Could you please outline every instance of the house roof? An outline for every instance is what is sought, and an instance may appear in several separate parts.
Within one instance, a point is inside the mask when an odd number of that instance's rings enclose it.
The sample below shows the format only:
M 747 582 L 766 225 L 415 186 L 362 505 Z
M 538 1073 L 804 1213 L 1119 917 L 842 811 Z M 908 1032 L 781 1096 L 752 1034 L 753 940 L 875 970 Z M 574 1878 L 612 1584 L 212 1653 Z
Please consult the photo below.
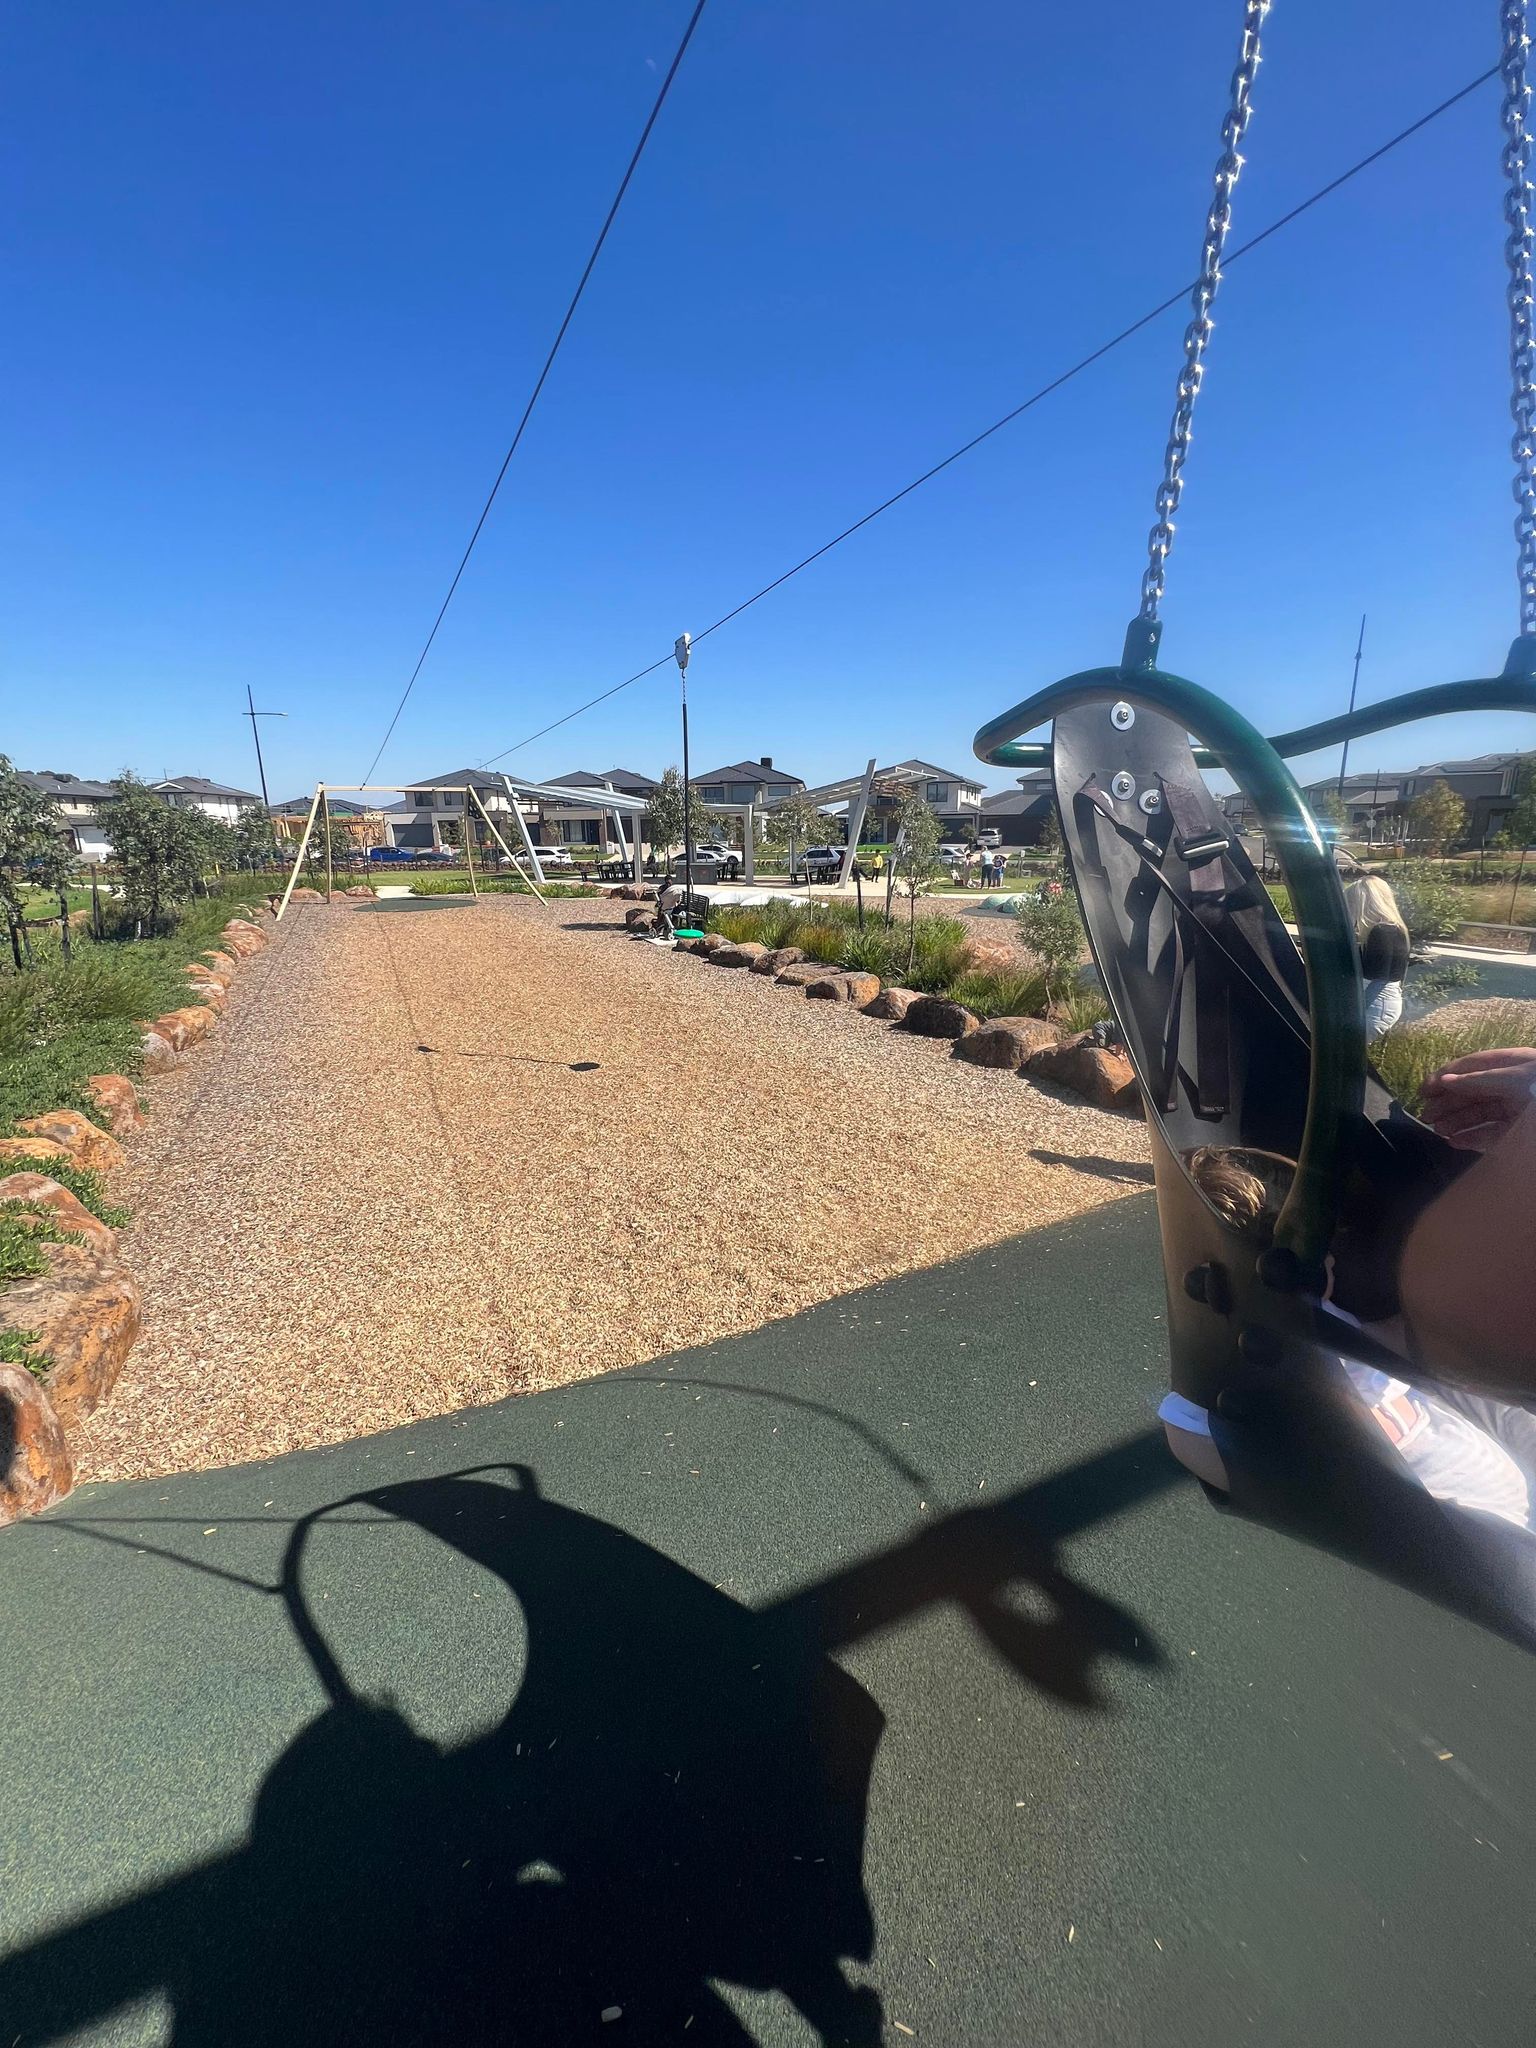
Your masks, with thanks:
M 272 805 L 270 809 L 271 815 L 293 815 L 306 816 L 313 798 L 309 795 Z M 329 808 L 332 814 L 359 816 L 371 814 L 372 807 L 338 797 L 328 798 Z
M 923 775 L 931 778 L 956 782 L 973 787 L 979 786 L 978 778 L 972 774 L 951 770 L 922 759 L 908 759 L 882 770 L 877 770 L 877 774 L 890 775 L 906 771 Z
M 736 781 L 753 782 L 765 787 L 804 788 L 803 778 L 791 775 L 758 761 L 733 763 L 704 773 L 695 773 L 691 779 L 695 787 L 703 783 Z
M 655 779 L 621 767 L 615 767 L 605 771 L 578 770 L 548 778 L 553 785 L 600 788 L 606 783 L 611 784 L 615 789 L 632 793 L 648 793 L 658 786 Z
M 400 786 L 405 790 L 462 789 L 467 785 L 483 789 L 487 788 L 504 792 L 504 778 L 498 773 L 472 768 L 462 768 Z
M 989 817 L 1029 815 L 1042 807 L 1048 807 L 1053 801 L 1050 780 L 1046 777 L 1040 781 L 1025 786 L 999 792 L 983 798 L 981 807 L 983 814 Z
M 55 799 L 82 801 L 100 801 L 110 798 L 114 793 L 109 785 L 57 771 L 18 771 L 20 780 L 29 786 Z
M 206 778 L 195 776 L 178 776 L 163 779 L 148 785 L 157 793 L 177 792 L 195 796 L 234 799 L 248 803 L 257 803 L 260 799 L 252 792 L 219 784 Z
M 1530 757 L 1517 752 L 1501 752 L 1460 760 L 1443 761 L 1422 765 L 1399 773 L 1404 779 L 1438 775 L 1488 773 L 1497 773 Z

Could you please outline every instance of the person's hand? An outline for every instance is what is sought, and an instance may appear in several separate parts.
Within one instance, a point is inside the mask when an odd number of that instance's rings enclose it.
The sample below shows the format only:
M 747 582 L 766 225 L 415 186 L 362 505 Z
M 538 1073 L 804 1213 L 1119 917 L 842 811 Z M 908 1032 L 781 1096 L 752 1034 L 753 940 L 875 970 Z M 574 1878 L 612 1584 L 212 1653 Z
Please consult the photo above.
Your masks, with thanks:
M 1453 1061 L 1425 1082 L 1420 1113 L 1422 1120 L 1457 1148 L 1485 1151 L 1498 1140 L 1531 1105 L 1536 1091 L 1536 1049 L 1519 1048 L 1479 1051 Z

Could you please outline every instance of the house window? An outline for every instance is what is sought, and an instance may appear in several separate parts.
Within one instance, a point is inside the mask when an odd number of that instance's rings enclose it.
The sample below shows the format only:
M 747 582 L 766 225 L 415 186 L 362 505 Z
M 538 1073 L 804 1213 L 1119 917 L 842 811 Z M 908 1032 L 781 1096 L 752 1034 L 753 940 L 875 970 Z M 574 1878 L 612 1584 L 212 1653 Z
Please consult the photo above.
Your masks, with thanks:
M 702 801 L 711 804 L 722 804 L 727 801 L 725 784 L 705 786 L 701 791 Z
M 925 786 L 925 801 L 931 805 L 944 804 L 948 798 L 948 785 L 938 780 L 928 780 Z
M 754 802 L 758 794 L 758 786 L 750 783 L 739 783 L 729 785 L 728 801 L 734 804 L 749 804 Z
M 433 801 L 432 792 L 414 792 L 414 803 L 417 807 L 430 808 Z

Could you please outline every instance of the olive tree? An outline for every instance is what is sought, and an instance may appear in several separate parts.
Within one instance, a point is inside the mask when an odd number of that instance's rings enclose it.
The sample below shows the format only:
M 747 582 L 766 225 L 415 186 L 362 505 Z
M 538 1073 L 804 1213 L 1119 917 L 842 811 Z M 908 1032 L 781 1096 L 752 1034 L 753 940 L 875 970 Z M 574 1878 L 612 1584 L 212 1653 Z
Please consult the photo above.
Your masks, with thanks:
M 1465 826 L 1468 811 L 1464 800 L 1442 780 L 1436 780 L 1413 798 L 1407 810 L 1411 836 L 1421 840 L 1432 855 L 1439 855 L 1459 836 Z

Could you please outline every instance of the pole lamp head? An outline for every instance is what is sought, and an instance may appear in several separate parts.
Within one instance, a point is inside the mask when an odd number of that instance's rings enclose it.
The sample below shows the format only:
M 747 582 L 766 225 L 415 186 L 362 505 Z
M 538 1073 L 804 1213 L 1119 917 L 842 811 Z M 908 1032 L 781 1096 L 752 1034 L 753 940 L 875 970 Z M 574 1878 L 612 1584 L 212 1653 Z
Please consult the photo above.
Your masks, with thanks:
M 686 675 L 691 647 L 691 635 L 685 632 L 676 639 L 674 646 L 674 656 L 681 673 Z

